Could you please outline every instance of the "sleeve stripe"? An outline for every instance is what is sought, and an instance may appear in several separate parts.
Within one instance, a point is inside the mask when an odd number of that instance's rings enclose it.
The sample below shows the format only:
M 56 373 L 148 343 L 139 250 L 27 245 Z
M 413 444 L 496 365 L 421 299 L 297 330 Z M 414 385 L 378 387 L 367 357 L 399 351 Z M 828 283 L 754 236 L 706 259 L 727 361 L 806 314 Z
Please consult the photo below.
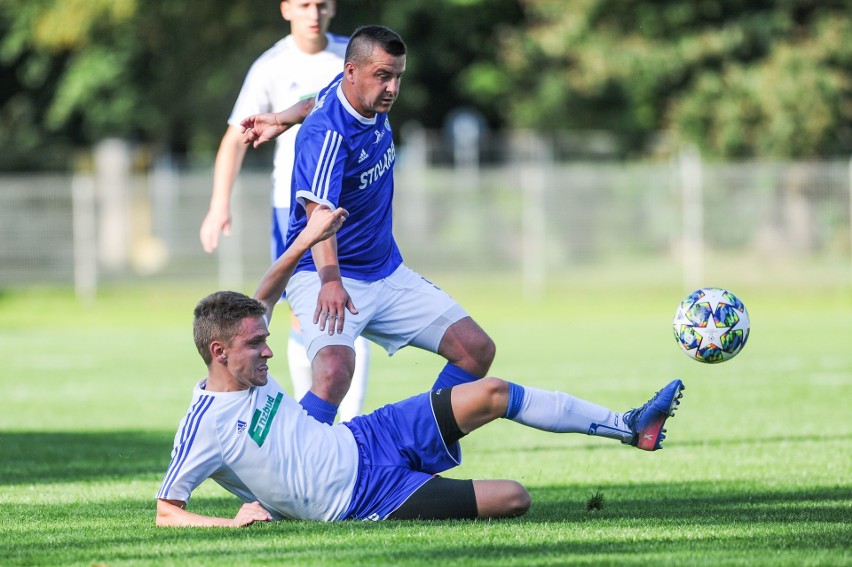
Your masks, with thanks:
M 311 188 L 311 191 L 319 198 L 323 200 L 327 200 L 332 169 L 339 149 L 342 142 L 342 137 L 339 133 L 329 130 L 326 134 L 322 149 L 320 154 Z
M 323 199 L 328 200 L 329 188 L 334 165 L 343 137 L 339 134 L 335 133 L 335 139 L 336 141 L 331 159 L 327 162 L 326 171 L 323 181 L 323 193 L 321 196 Z
M 175 480 L 180 469 L 186 461 L 189 452 L 192 446 L 203 416 L 212 404 L 214 396 L 201 396 L 194 406 L 191 408 L 181 432 L 179 445 L 175 449 L 174 453 L 161 488 L 157 496 L 159 498 L 164 498 L 169 492 Z

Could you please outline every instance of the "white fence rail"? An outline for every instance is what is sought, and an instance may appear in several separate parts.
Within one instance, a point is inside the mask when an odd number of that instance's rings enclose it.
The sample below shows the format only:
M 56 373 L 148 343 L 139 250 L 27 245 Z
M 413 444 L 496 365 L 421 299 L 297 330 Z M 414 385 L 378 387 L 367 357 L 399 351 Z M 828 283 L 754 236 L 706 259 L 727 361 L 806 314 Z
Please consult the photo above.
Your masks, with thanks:
M 591 277 L 652 284 L 680 280 L 687 288 L 735 278 L 770 285 L 821 283 L 843 287 L 852 285 L 852 243 L 850 183 L 852 164 L 842 160 L 800 163 L 703 163 L 694 155 L 669 163 L 552 163 L 542 159 L 482 168 L 428 167 L 401 152 L 395 200 L 395 231 L 406 262 L 426 275 L 437 272 L 517 274 L 529 294 L 541 293 L 549 278 Z M 234 199 L 234 232 L 213 256 L 202 252 L 197 232 L 206 210 L 212 183 L 211 172 L 178 172 L 162 166 L 146 174 L 105 177 L 98 175 L 0 175 L 0 288 L 16 288 L 47 284 L 74 285 L 82 296 L 91 296 L 99 285 L 130 281 L 192 280 L 230 288 L 251 287 L 269 264 L 269 173 L 243 172 Z

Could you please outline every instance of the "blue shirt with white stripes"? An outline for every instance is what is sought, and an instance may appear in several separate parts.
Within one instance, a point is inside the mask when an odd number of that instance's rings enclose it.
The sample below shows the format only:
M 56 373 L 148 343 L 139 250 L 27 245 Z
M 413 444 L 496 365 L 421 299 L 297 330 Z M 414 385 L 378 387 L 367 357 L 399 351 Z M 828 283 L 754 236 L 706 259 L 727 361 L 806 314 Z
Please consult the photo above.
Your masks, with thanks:
M 306 203 L 310 201 L 326 205 L 331 208 L 342 207 L 349 211 L 349 216 L 337 235 L 337 252 L 341 276 L 364 281 L 375 281 L 389 276 L 403 261 L 392 233 L 393 168 L 396 156 L 391 126 L 387 115 L 380 113 L 371 118 L 362 117 L 347 101 L 341 89 L 342 73 L 317 95 L 316 105 L 304 122 L 296 138 L 296 153 L 291 188 L 291 201 L 301 204 L 291 208 L 286 244 L 288 248 L 306 225 Z M 309 251 L 297 266 L 296 271 L 317 270 Z

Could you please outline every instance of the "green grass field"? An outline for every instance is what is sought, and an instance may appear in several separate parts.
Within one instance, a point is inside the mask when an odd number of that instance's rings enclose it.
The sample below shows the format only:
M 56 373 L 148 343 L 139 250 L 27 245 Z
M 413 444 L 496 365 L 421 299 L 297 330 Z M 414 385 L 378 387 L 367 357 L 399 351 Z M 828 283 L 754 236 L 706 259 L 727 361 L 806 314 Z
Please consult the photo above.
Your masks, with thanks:
M 670 320 L 684 289 L 647 286 L 635 288 L 554 283 L 542 301 L 519 300 L 517 282 L 437 278 L 487 329 L 499 346 L 492 374 L 529 385 L 564 390 L 622 411 L 643 402 L 672 377 L 681 377 L 688 388 L 662 452 L 646 453 L 587 436 L 546 434 L 500 420 L 464 440 L 465 462 L 448 477 L 511 478 L 524 482 L 534 501 L 529 515 L 512 521 L 337 523 L 280 522 L 241 529 L 155 529 L 155 494 L 168 463 L 172 436 L 204 367 L 191 341 L 191 308 L 206 289 L 191 288 L 105 290 L 93 306 L 79 305 L 68 292 L 37 291 L 0 294 L 0 479 L 0 565 L 374 565 L 378 564 L 473 565 L 852 565 L 852 347 L 852 293 L 848 290 L 774 290 L 747 286 L 734 289 L 749 307 L 753 328 L 748 345 L 737 359 L 715 366 L 700 365 L 679 353 L 671 335 Z M 409 349 L 389 358 L 375 348 L 367 409 L 428 389 L 442 363 L 438 357 Z M 194 495 L 190 509 L 207 514 L 234 515 L 239 502 L 210 482 Z M 285 324 L 281 316 L 273 325 L 273 374 L 286 385 Z M 602 494 L 603 509 L 587 510 L 588 499 Z

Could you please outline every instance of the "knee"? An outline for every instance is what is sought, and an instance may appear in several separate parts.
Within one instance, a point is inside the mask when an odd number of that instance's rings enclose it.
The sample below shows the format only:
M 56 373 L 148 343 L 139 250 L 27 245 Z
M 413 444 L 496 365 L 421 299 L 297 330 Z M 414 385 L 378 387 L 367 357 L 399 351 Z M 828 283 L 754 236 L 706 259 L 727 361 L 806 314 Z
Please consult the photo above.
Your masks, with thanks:
M 508 518 L 521 516 L 527 513 L 531 505 L 531 498 L 528 492 L 523 485 L 516 481 L 501 481 L 501 489 L 499 499 L 499 505 L 488 514 L 487 517 L 498 518 Z
M 496 345 L 489 335 L 479 328 L 478 332 L 467 335 L 463 349 L 463 351 L 470 361 L 471 371 L 476 374 L 483 376 L 488 372 L 493 361 L 496 355 Z
M 342 347 L 335 346 L 331 347 L 325 347 L 318 352 L 311 363 L 312 373 L 314 380 L 336 383 L 342 382 L 347 384 L 354 372 L 355 358 L 353 350 L 347 347 Z
M 510 495 L 507 499 L 507 507 L 508 517 L 514 517 L 521 516 L 527 513 L 531 505 L 531 498 L 529 493 L 524 486 L 517 482 L 511 481 L 513 488 Z
M 473 429 L 496 419 L 505 417 L 509 403 L 509 383 L 499 378 L 493 377 L 487 377 L 459 387 L 469 388 L 467 391 L 474 393 L 477 420 Z
M 496 355 L 496 345 L 492 339 L 483 331 L 475 349 L 475 357 L 479 363 L 485 370 L 485 373 L 489 369 Z
M 490 366 L 496 354 L 496 345 L 489 335 L 480 327 L 476 323 L 471 320 L 472 326 L 469 332 L 465 334 L 466 343 L 466 349 L 470 356 L 476 360 L 483 366 Z
M 337 382 L 346 382 L 350 380 L 353 373 L 349 371 L 345 364 L 323 365 L 318 365 L 314 364 L 312 367 L 312 374 L 314 381 L 339 383 Z
M 451 362 L 470 372 L 479 376 L 483 376 L 487 373 L 496 354 L 496 346 L 494 342 L 477 323 L 468 317 L 452 325 L 447 331 L 442 339 L 438 352 Z
M 480 379 L 475 382 L 477 387 L 482 389 L 480 390 L 491 402 L 491 406 L 505 406 L 508 400 L 509 390 L 509 384 L 505 380 L 494 377 L 486 377 Z

